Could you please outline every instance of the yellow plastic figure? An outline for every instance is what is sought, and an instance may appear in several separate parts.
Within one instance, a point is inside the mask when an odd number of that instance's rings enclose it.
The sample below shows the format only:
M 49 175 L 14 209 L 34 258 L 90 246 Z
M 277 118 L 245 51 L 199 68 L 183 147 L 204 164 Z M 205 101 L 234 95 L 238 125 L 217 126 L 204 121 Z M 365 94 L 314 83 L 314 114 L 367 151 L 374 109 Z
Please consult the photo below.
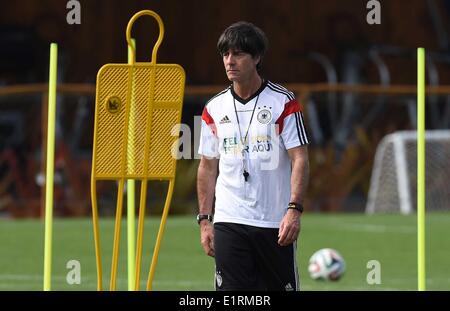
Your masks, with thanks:
M 94 232 L 97 263 L 97 289 L 102 290 L 102 270 L 98 224 L 98 214 L 96 194 L 96 180 L 118 180 L 118 191 L 110 289 L 115 291 L 117 269 L 124 183 L 128 179 L 141 180 L 141 187 L 136 260 L 135 290 L 139 290 L 143 230 L 148 180 L 169 180 L 169 187 L 154 251 L 146 289 L 151 290 L 153 277 L 165 224 L 173 191 L 176 167 L 176 160 L 171 149 L 178 138 L 171 133 L 179 133 L 185 84 L 185 72 L 181 66 L 174 64 L 160 64 L 156 62 L 158 48 L 163 40 L 164 28 L 161 18 L 153 11 L 145 10 L 137 13 L 131 18 L 127 26 L 126 35 L 128 45 L 133 51 L 130 64 L 106 64 L 99 71 L 97 76 L 95 118 L 91 186 Z M 150 15 L 157 20 L 159 27 L 159 37 L 153 49 L 151 62 L 136 63 L 135 51 L 130 35 L 134 22 L 142 15 Z

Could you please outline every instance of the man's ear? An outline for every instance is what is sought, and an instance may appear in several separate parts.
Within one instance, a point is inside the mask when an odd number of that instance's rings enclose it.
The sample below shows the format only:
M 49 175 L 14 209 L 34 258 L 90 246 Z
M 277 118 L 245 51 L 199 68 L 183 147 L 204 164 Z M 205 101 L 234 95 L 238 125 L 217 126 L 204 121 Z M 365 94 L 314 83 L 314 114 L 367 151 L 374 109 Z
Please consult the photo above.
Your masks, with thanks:
M 261 57 L 262 56 L 258 55 L 253 58 L 253 59 L 255 63 L 255 66 L 259 65 L 257 64 L 261 61 Z

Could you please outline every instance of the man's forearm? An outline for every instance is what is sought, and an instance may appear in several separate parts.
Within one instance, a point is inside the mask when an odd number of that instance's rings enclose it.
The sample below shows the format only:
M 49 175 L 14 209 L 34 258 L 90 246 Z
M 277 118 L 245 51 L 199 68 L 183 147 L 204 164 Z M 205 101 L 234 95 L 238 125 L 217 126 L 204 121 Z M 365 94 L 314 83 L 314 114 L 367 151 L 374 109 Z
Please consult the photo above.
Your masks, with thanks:
M 213 202 L 214 198 L 216 181 L 217 173 L 217 168 L 212 168 L 205 165 L 202 160 L 199 166 L 197 178 L 197 188 L 199 207 L 199 214 L 211 214 L 212 212 Z
M 309 180 L 309 162 L 307 157 L 301 157 L 292 161 L 291 189 L 291 193 L 290 202 L 294 202 L 302 204 L 304 199 L 304 195 L 305 195 Z

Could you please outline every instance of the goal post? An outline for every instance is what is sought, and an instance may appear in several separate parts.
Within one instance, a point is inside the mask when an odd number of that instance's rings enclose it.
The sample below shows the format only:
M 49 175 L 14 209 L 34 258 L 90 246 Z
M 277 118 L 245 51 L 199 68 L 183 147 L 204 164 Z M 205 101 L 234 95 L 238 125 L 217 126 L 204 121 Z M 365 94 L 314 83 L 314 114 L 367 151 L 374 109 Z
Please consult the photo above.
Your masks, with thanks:
M 399 131 L 385 136 L 379 144 L 375 156 L 366 208 L 366 213 L 371 214 L 379 212 L 410 214 L 417 210 L 417 162 L 417 131 Z M 426 196 L 426 203 L 427 211 L 440 211 L 449 210 L 450 204 L 450 188 L 448 184 L 450 176 L 450 130 L 430 130 L 425 132 L 425 147 L 427 158 L 425 166 Z

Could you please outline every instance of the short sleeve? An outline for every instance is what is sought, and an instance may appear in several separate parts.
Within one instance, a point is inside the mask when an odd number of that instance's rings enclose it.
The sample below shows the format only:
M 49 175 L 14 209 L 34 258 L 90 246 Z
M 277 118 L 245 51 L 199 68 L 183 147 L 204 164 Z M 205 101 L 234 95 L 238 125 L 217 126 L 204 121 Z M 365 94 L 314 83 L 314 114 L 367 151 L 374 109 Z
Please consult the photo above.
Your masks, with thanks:
M 276 123 L 278 126 L 278 131 L 280 134 L 287 150 L 295 147 L 304 145 L 309 144 L 309 140 L 306 129 L 303 113 L 303 108 L 301 104 L 296 100 L 292 99 L 285 104 L 283 112 L 277 120 Z
M 201 130 L 199 148 L 198 153 L 205 156 L 210 157 L 219 158 L 219 150 L 218 152 L 219 143 L 217 135 L 217 131 L 214 120 L 211 116 L 208 111 L 207 107 L 206 105 L 202 113 L 201 122 Z

